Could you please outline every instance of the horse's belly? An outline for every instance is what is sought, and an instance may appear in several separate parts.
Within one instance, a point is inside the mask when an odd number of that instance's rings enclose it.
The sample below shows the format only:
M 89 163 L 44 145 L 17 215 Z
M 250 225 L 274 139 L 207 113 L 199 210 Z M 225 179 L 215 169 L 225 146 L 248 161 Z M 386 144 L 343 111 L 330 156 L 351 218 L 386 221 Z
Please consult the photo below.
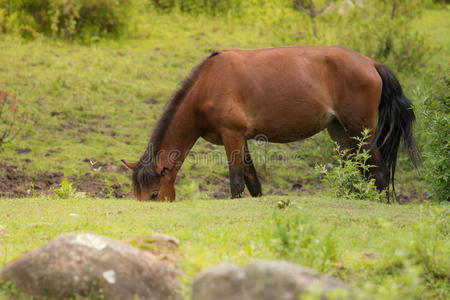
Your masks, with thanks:
M 309 137 L 323 130 L 335 117 L 334 112 L 320 105 L 305 108 L 301 107 L 292 107 L 288 109 L 280 109 L 280 107 L 275 107 L 270 110 L 261 110 L 256 117 L 249 120 L 249 132 L 251 137 L 260 136 L 265 138 L 271 142 L 286 143 L 301 140 Z
M 267 140 L 268 142 L 283 143 L 287 143 L 302 140 L 312 136 L 319 132 L 325 128 L 324 126 L 310 126 L 288 127 L 277 127 L 275 128 L 262 128 L 259 130 L 255 130 L 252 136 L 254 138 Z

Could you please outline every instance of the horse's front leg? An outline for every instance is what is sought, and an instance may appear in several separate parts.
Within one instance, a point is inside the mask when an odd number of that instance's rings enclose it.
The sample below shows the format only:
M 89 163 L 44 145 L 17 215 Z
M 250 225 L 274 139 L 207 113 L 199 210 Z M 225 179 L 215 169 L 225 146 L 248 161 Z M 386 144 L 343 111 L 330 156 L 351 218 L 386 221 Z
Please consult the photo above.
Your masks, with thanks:
M 244 157 L 244 177 L 245 183 L 252 197 L 258 197 L 262 195 L 262 191 L 261 184 L 259 180 L 249 151 L 247 143 L 245 143 L 244 152 L 245 150 Z
M 229 172 L 231 193 L 231 198 L 236 198 L 241 197 L 245 187 L 244 174 L 244 155 L 245 139 L 244 135 L 237 132 L 229 131 L 222 134 L 222 138 L 226 151 L 229 168 Z

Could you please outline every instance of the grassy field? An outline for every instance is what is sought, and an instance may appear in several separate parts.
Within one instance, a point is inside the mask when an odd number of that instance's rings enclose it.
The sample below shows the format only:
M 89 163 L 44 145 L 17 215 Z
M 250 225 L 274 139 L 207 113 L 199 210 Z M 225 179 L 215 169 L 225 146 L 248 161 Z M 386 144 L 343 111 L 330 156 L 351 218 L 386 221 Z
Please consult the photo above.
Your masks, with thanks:
M 255 199 L 223 200 L 191 200 L 173 203 L 139 203 L 132 200 L 88 199 L 69 199 L 65 200 L 48 198 L 18 199 L 3 199 L 0 203 L 0 219 L 8 232 L 8 236 L 0 237 L 0 266 L 24 253 L 64 233 L 75 232 L 91 232 L 119 239 L 162 233 L 173 235 L 180 239 L 183 253 L 182 265 L 185 273 L 183 280 L 186 284 L 184 294 L 188 294 L 190 280 L 203 268 L 225 262 L 243 265 L 259 259 L 286 259 L 309 266 L 342 279 L 380 299 L 408 299 L 429 298 L 444 299 L 449 296 L 450 245 L 448 216 L 450 211 L 448 206 L 403 205 L 387 205 L 364 201 L 348 201 L 332 199 L 324 195 L 303 197 L 264 197 Z M 278 209 L 277 201 L 290 199 L 291 203 L 287 209 Z
M 10 92 L 22 105 L 21 109 L 33 113 L 34 126 L 25 126 L 20 136 L 11 143 L 5 144 L 1 154 L 3 162 L 23 168 L 30 174 L 41 172 L 63 172 L 65 176 L 82 176 L 89 173 L 104 180 L 106 186 L 118 183 L 123 184 L 123 189 L 129 191 L 129 175 L 126 171 L 112 172 L 107 167 L 95 173 L 88 160 L 106 166 L 120 166 L 120 159 L 137 160 L 145 149 L 151 129 L 158 118 L 166 102 L 177 88 L 178 84 L 198 62 L 214 50 L 237 47 L 252 48 L 284 45 L 288 43 L 309 43 L 322 44 L 333 43 L 332 37 L 325 36 L 318 42 L 302 35 L 303 40 L 296 42 L 295 38 L 285 36 L 293 30 L 279 25 L 228 21 L 222 18 L 212 19 L 202 16 L 195 18 L 183 15 L 170 14 L 157 16 L 151 15 L 145 20 L 146 35 L 140 36 L 139 25 L 134 33 L 138 38 L 103 42 L 91 45 L 73 44 L 41 37 L 31 42 L 15 36 L 3 36 L 0 40 L 0 90 Z M 250 143 L 258 172 L 262 177 L 264 193 L 283 195 L 291 194 L 293 185 L 300 182 L 307 193 L 316 191 L 320 183 L 313 171 L 315 163 L 331 163 L 332 145 L 327 133 L 323 132 L 314 137 L 301 142 L 286 144 L 268 144 L 262 149 Z M 177 190 L 180 199 L 189 198 L 192 184 L 199 186 L 204 198 L 228 196 L 227 170 L 223 147 L 210 144 L 200 139 L 192 150 L 180 174 Z M 415 25 L 422 30 L 434 32 L 428 38 L 435 52 L 431 55 L 426 69 L 416 74 L 399 73 L 403 86 L 418 107 L 418 128 L 422 127 L 421 103 L 429 86 L 446 67 L 448 48 L 446 37 L 449 10 L 425 11 L 422 23 Z M 401 156 L 398 170 L 399 188 L 407 197 L 424 198 L 423 182 L 405 157 Z M 264 155 L 276 152 L 291 155 L 294 159 L 282 162 L 275 159 L 269 159 Z M 293 18 L 292 13 L 280 10 L 281 18 Z M 297 25 L 308 24 L 302 17 Z M 216 159 L 211 161 L 211 152 Z M 435 32 L 436 26 L 441 32 Z
M 0 266 L 64 233 L 73 232 L 91 232 L 119 239 L 162 233 L 173 235 L 181 240 L 184 289 L 180 292 L 188 298 L 190 281 L 203 268 L 225 262 L 243 265 L 259 259 L 283 259 L 299 263 L 340 278 L 378 299 L 448 299 L 450 295 L 450 274 L 449 205 L 429 203 L 422 175 L 414 171 L 404 155 L 399 158 L 397 187 L 410 204 L 403 205 L 334 199 L 327 194 L 314 171 L 315 163 L 332 164 L 332 144 L 325 131 L 305 141 L 283 145 L 250 143 L 250 147 L 263 185 L 264 198 L 212 200 L 229 197 L 228 172 L 223 148 L 199 139 L 183 166 L 176 185 L 178 202 L 172 203 L 140 203 L 131 199 L 101 199 L 92 197 L 60 199 L 40 193 L 35 184 L 51 172 L 62 172 L 61 177 L 97 179 L 102 188 L 110 189 L 118 183 L 124 191 L 130 191 L 130 172 L 120 167 L 120 159 L 138 160 L 147 145 L 149 133 L 178 84 L 196 64 L 212 51 L 228 48 L 253 48 L 297 44 L 334 44 L 339 36 L 339 28 L 318 19 L 319 41 L 312 36 L 307 16 L 286 8 L 266 7 L 266 14 L 239 19 L 227 15 L 214 18 L 173 13 L 159 14 L 153 12 L 135 17 L 133 30 L 127 37 L 88 44 L 55 40 L 42 36 L 30 42 L 16 35 L 0 35 L 0 91 L 8 91 L 22 104 L 21 109 L 33 115 L 34 124 L 25 126 L 19 136 L 11 143 L 5 144 L 0 154 L 0 185 L 13 165 L 30 176 L 23 179 L 31 198 L 0 197 L 0 224 L 6 228 L 8 234 L 0 237 Z M 421 143 L 427 133 L 424 123 L 424 101 L 433 95 L 436 83 L 442 75 L 448 73 L 450 24 L 450 13 L 448 9 L 427 10 L 412 25 L 425 35 L 430 52 L 420 72 L 398 72 L 403 88 L 416 105 L 418 138 Z M 288 154 L 289 160 L 270 159 L 266 153 Z M 8 291 L 0 289 L 0 299 L 9 297 Z M 279 209 L 280 200 L 287 207 Z

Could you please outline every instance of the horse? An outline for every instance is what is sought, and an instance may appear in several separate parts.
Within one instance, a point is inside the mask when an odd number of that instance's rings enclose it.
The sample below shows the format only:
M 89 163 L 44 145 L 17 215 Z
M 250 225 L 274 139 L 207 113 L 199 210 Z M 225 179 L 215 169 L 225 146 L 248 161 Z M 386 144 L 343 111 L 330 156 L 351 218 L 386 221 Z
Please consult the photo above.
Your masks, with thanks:
M 262 196 L 262 190 L 246 141 L 264 134 L 269 142 L 286 143 L 305 139 L 325 129 L 334 141 L 344 148 L 355 149 L 357 143 L 353 137 L 359 136 L 366 127 L 372 131 L 369 140 L 370 158 L 367 163 L 373 166 L 367 176 L 374 179 L 378 191 L 389 190 L 390 182 L 394 189 L 394 177 L 399 146 L 401 139 L 415 167 L 420 159 L 413 135 L 414 112 L 412 103 L 404 94 L 400 83 L 389 67 L 359 53 L 337 46 L 288 46 L 253 50 L 233 49 L 214 52 L 192 70 L 166 107 L 152 134 L 146 150 L 138 162 L 121 160 L 131 170 L 134 194 L 139 201 L 175 201 L 174 183 L 178 172 L 189 151 L 200 137 L 213 144 L 224 145 L 228 162 L 231 198 L 241 197 L 246 185 L 252 197 Z

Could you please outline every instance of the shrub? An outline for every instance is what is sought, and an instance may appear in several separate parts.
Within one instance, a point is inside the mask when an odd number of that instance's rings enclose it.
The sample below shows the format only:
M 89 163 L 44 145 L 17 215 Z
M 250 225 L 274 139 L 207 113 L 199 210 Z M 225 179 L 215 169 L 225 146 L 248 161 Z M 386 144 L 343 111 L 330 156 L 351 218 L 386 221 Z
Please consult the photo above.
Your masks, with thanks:
M 242 9 L 243 5 L 247 1 L 243 0 L 205 0 L 201 1 L 195 0 L 152 0 L 154 7 L 160 11 L 170 11 L 177 8 L 182 12 L 196 15 L 201 14 L 218 15 L 220 14 L 237 13 Z
M 71 40 L 77 37 L 94 37 L 117 36 L 122 33 L 126 25 L 129 0 L 40 0 L 19 0 L 12 3 L 8 9 L 11 15 L 13 11 L 17 17 L 20 29 L 23 35 L 33 31 L 41 33 L 55 37 L 59 37 Z
M 362 133 L 361 137 L 353 137 L 357 142 L 357 148 L 354 152 L 349 149 L 343 149 L 335 142 L 335 149 L 336 153 L 334 157 L 336 161 L 336 166 L 329 170 L 323 165 L 316 166 L 317 171 L 324 176 L 323 181 L 330 189 L 335 197 L 341 197 L 349 199 L 356 199 L 376 201 L 382 201 L 385 195 L 378 193 L 375 183 L 375 180 L 371 177 L 368 181 L 362 174 L 368 174 L 369 170 L 374 166 L 366 164 L 371 155 L 367 147 L 368 143 L 367 141 L 370 135 L 370 129 L 365 129 Z
M 19 107 L 19 103 L 17 99 L 12 98 L 8 92 L 0 91 L 0 151 L 3 145 L 7 143 L 12 141 L 20 132 L 22 128 L 25 123 L 25 116 Z
M 426 54 L 430 51 L 430 47 L 426 45 L 425 36 L 412 29 L 412 22 L 421 15 L 424 3 L 418 0 L 380 1 L 373 1 L 364 1 L 363 6 L 358 6 L 349 13 L 340 32 L 340 43 L 344 46 L 362 53 L 376 60 L 381 61 L 391 66 L 398 71 L 416 71 L 424 64 Z
M 424 153 L 425 159 L 424 163 L 425 179 L 428 183 L 431 191 L 435 199 L 439 201 L 450 201 L 450 137 L 450 99 L 446 92 L 450 87 L 450 79 L 444 76 L 441 80 L 443 87 L 440 92 L 431 93 L 436 96 L 426 97 L 424 104 L 424 119 L 429 135 L 429 142 Z

